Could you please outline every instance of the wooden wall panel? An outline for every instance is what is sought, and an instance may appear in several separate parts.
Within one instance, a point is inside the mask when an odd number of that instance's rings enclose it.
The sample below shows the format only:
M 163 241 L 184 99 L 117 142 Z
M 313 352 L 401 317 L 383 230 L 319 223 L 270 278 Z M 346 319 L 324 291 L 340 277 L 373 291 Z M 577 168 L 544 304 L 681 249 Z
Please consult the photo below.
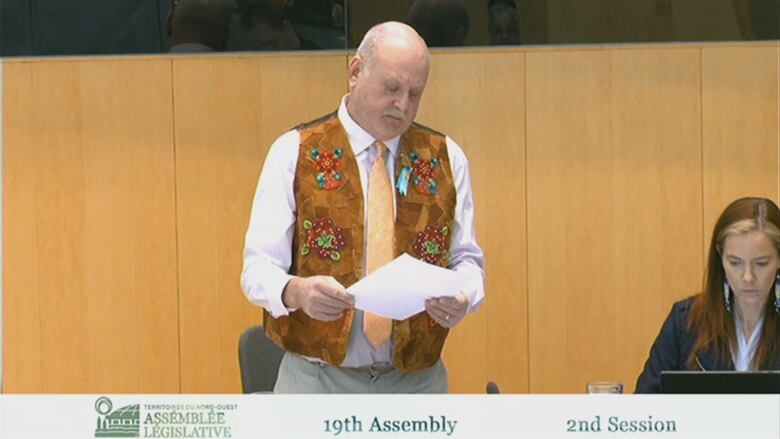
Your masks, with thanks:
M 741 46 L 467 50 L 435 51 L 432 73 L 418 120 L 455 138 L 469 157 L 477 214 L 477 235 L 487 255 L 487 300 L 481 310 L 453 332 L 444 351 L 453 392 L 482 393 L 487 380 L 496 381 L 505 392 L 583 392 L 586 381 L 616 378 L 630 391 L 671 303 L 700 288 L 704 249 L 714 218 L 730 200 L 747 194 L 780 197 L 779 48 L 774 42 Z M 344 53 L 161 58 L 17 60 L 3 62 L 3 383 L 5 392 L 239 392 L 237 340 L 243 330 L 260 322 L 260 310 L 247 302 L 239 287 L 244 235 L 255 186 L 269 144 L 295 124 L 334 110 L 346 88 Z
M 39 166 L 35 143 L 29 142 L 36 134 L 38 123 L 34 122 L 37 113 L 33 100 L 32 65 L 4 61 L 3 68 L 3 169 L 3 222 L 3 278 L 2 282 L 3 318 L 3 391 L 10 393 L 28 392 L 37 393 L 46 391 L 42 379 L 41 326 L 40 304 L 41 296 L 39 277 L 40 269 L 37 240 L 37 204 L 35 176 Z
M 12 267 L 4 275 L 4 313 L 9 319 L 4 332 L 5 340 L 12 340 L 4 353 L 13 359 L 16 339 L 31 345 L 21 350 L 24 361 L 30 361 L 32 372 L 15 375 L 21 365 L 14 360 L 4 374 L 6 392 L 178 392 L 175 228 L 170 65 L 167 61 L 110 60 L 83 60 L 79 61 L 11 62 L 5 64 L 10 92 L 5 109 L 13 108 L 13 116 L 5 118 L 4 167 L 8 171 L 4 196 L 4 236 L 15 236 L 19 226 L 20 239 L 4 242 L 4 259 L 9 262 L 19 253 L 30 265 Z M 31 216 L 22 219 L 13 208 L 18 205 Z M 30 323 L 17 323 L 29 317 Z
M 302 55 L 264 55 L 236 58 L 195 58 L 174 60 L 174 84 L 176 147 L 179 272 L 181 328 L 182 391 L 186 393 L 240 392 L 240 378 L 237 357 L 237 341 L 244 329 L 260 323 L 261 311 L 245 299 L 240 287 L 243 244 L 254 192 L 267 149 L 275 138 L 295 125 L 335 110 L 346 89 L 345 54 L 306 54 Z
M 135 295 L 136 333 L 138 340 L 138 392 L 151 393 L 176 393 L 181 392 L 179 354 L 179 327 L 176 241 L 175 176 L 173 137 L 173 124 L 170 61 L 159 60 L 149 63 L 149 67 L 139 62 L 127 68 L 131 79 L 127 87 L 130 110 L 127 115 L 128 155 L 130 194 L 129 201 L 133 237 L 131 250 L 132 278 Z M 144 90 L 138 83 L 149 80 L 162 86 L 151 86 Z
M 432 71 L 418 120 L 449 135 L 462 146 L 469 160 L 476 210 L 477 237 L 486 255 L 486 301 L 481 309 L 452 331 L 445 347 L 445 360 L 449 374 L 451 391 L 458 393 L 482 393 L 488 380 L 496 381 L 505 392 L 524 392 L 528 390 L 527 359 L 526 290 L 525 187 L 524 172 L 525 162 L 523 72 L 524 54 L 518 50 L 477 56 L 473 53 L 437 52 L 434 57 Z
M 702 75 L 704 182 L 704 218 L 705 246 L 709 245 L 712 228 L 719 215 L 731 201 L 744 196 L 764 196 L 780 202 L 780 182 L 778 178 L 780 167 L 780 117 L 778 111 L 780 104 L 780 77 L 779 58 L 780 48 L 776 44 L 753 47 L 702 48 Z
M 614 181 L 615 241 L 616 264 L 613 273 L 617 287 L 614 293 L 616 312 L 616 366 L 618 379 L 631 391 L 648 355 L 650 347 L 673 303 L 698 291 L 703 270 L 701 251 L 701 163 L 699 50 L 687 49 L 616 51 L 611 53 L 612 84 L 610 141 L 616 150 L 614 164 L 618 178 Z
M 630 391 L 648 348 L 674 298 L 683 296 L 697 285 L 700 262 L 700 169 L 698 55 L 695 50 L 541 51 L 527 54 L 526 68 L 527 82 L 528 274 L 530 391 L 536 393 L 559 392 L 582 393 L 587 382 L 602 379 L 620 380 Z

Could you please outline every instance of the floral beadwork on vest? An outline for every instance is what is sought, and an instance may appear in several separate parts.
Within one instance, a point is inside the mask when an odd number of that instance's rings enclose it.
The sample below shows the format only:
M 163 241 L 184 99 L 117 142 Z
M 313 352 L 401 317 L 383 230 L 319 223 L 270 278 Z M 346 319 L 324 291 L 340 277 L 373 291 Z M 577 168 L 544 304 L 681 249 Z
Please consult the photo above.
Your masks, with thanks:
M 312 222 L 306 219 L 302 224 L 307 233 L 305 240 L 301 245 L 301 254 L 305 256 L 313 252 L 325 259 L 330 259 L 334 261 L 339 261 L 341 257 L 340 251 L 346 246 L 345 237 L 342 228 L 338 226 L 329 218 L 321 218 Z
M 330 190 L 338 188 L 341 183 L 342 178 L 341 173 L 341 159 L 344 153 L 342 148 L 335 148 L 332 153 L 328 151 L 321 151 L 318 149 L 311 149 L 309 152 L 309 158 L 315 162 L 317 172 L 315 176 L 318 189 Z
M 423 195 L 437 195 L 437 184 L 434 178 L 436 171 L 439 166 L 439 161 L 436 157 L 429 160 L 421 159 L 416 153 L 412 152 L 409 156 L 410 161 L 412 165 L 412 182 L 416 190 Z
M 437 226 L 429 225 L 421 232 L 417 233 L 414 243 L 412 247 L 415 254 L 420 259 L 431 264 L 437 265 L 442 258 L 447 258 L 448 254 L 445 238 L 449 231 L 447 226 Z

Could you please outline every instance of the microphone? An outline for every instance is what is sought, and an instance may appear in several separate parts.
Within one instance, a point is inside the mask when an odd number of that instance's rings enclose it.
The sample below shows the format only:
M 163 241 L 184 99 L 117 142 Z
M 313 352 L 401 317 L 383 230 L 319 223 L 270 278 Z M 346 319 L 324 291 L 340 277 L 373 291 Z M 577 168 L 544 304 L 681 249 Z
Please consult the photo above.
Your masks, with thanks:
M 489 394 L 500 394 L 499 388 L 495 382 L 489 381 L 486 385 L 486 393 Z

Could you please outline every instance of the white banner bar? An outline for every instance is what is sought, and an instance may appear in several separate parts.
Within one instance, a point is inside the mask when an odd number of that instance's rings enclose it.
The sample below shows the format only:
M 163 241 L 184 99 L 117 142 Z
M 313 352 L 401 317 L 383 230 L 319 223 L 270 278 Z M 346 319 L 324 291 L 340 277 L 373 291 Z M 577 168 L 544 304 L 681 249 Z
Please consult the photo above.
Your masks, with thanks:
M 107 437 L 178 438 L 417 438 L 636 438 L 777 439 L 780 435 L 780 395 L 284 395 L 0 395 L 0 437 L 4 439 L 29 438 L 84 438 Z

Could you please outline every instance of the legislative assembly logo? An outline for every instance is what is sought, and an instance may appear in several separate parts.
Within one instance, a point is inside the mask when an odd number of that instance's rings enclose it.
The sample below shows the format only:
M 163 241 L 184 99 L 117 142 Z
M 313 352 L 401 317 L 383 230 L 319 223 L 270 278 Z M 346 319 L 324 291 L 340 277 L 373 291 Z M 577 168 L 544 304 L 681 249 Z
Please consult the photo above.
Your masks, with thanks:
M 95 410 L 97 414 L 97 424 L 94 436 L 98 438 L 108 437 L 131 438 L 231 438 L 233 433 L 229 418 L 238 408 L 237 404 L 187 403 L 179 403 L 129 404 L 114 410 L 112 400 L 103 395 L 95 401 Z
M 97 427 L 95 431 L 95 437 L 124 437 L 128 438 L 139 437 L 140 419 L 140 404 L 127 405 L 112 411 L 113 405 L 111 400 L 104 396 L 97 399 L 95 403 L 95 409 L 98 414 L 97 421 Z

